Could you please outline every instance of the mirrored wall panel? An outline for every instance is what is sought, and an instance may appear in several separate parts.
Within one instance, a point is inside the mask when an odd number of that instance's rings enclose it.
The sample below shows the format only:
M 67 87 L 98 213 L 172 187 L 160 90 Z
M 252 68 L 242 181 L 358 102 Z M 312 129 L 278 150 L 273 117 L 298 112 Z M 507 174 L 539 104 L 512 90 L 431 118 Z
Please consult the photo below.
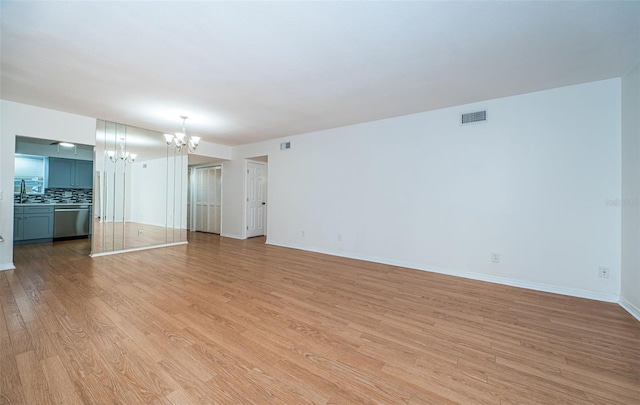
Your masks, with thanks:
M 167 145 L 164 135 L 158 132 L 101 120 L 97 120 L 96 144 L 92 249 L 92 255 L 184 242 L 187 240 L 187 174 L 188 158 L 186 150 L 177 150 L 173 144 Z

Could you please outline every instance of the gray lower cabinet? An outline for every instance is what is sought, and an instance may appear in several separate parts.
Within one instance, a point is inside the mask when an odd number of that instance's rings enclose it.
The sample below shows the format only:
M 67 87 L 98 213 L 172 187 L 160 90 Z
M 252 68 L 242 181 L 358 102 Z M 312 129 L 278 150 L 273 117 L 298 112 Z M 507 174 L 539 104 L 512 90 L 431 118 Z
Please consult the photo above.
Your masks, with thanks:
M 18 241 L 22 241 L 24 239 L 23 222 L 23 215 L 22 208 L 20 208 L 20 212 L 18 212 L 18 208 L 17 207 L 15 212 L 14 210 L 14 227 L 13 238 L 14 242 Z
M 14 242 L 21 244 L 48 242 L 53 241 L 54 229 L 54 206 L 36 206 L 18 207 L 16 206 L 14 212 Z

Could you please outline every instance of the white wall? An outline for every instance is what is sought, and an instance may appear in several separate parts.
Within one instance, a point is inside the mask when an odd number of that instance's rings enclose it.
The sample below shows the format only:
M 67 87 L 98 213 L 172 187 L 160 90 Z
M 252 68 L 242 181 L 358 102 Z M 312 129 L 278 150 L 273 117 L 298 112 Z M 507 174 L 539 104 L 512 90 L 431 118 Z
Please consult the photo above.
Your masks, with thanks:
M 172 157 L 132 163 L 130 178 L 131 184 L 129 204 L 130 208 L 130 217 L 127 221 L 163 227 L 168 224 L 169 227 L 174 227 L 173 221 L 176 217 L 175 228 L 186 228 L 187 220 L 187 156 L 179 156 Z
M 136 162 L 131 165 L 131 213 L 129 221 L 163 227 L 166 225 L 167 189 L 167 157 L 141 162 Z
M 266 156 L 274 153 L 279 150 L 279 143 L 281 140 L 269 141 L 246 145 L 239 146 L 232 148 L 232 160 L 223 162 L 222 165 L 222 204 L 221 235 L 223 236 L 241 239 L 246 238 L 245 207 L 244 203 L 246 199 L 245 191 L 246 175 L 247 168 L 246 159 L 261 156 Z M 270 208 L 267 204 L 267 230 L 269 226 L 269 212 Z
M 87 148 L 82 146 L 74 150 L 74 148 L 59 147 L 56 145 L 46 145 L 23 142 L 17 144 L 15 152 L 23 154 L 63 158 L 79 160 L 94 160 L 94 153 L 93 149 Z
M 245 232 L 243 231 L 244 223 L 244 209 L 245 165 L 242 157 L 237 157 L 230 161 L 226 161 L 222 163 L 222 206 L 221 229 L 221 235 L 227 237 L 239 239 L 244 238 Z
M 13 187 L 15 140 L 16 135 L 70 142 L 91 145 L 95 145 L 96 119 L 17 103 L 0 99 L 0 187 L 3 197 L 0 201 L 0 235 L 4 238 L 4 242 L 0 243 L 0 270 L 9 268 L 13 268 Z
M 220 159 L 230 160 L 232 157 L 232 152 L 233 148 L 229 146 L 216 144 L 211 142 L 201 141 L 197 149 L 197 155 L 202 156 L 210 157 L 214 157 Z
M 620 290 L 621 209 L 606 202 L 621 198 L 620 78 L 598 82 L 567 87 L 300 135 L 286 139 L 292 142 L 292 150 L 280 152 L 277 147 L 283 139 L 235 148 L 233 162 L 224 164 L 223 234 L 242 235 L 243 217 L 244 157 L 269 155 L 268 243 L 330 253 L 596 299 L 618 301 Z M 488 108 L 488 123 L 465 126 L 458 125 L 460 113 L 473 111 Z M 610 279 L 598 278 L 598 266 L 611 267 Z M 491 263 L 491 252 L 501 253 L 501 263 Z
M 622 208 L 622 276 L 621 305 L 640 320 L 640 64 L 622 78 L 622 198 L 620 204 Z

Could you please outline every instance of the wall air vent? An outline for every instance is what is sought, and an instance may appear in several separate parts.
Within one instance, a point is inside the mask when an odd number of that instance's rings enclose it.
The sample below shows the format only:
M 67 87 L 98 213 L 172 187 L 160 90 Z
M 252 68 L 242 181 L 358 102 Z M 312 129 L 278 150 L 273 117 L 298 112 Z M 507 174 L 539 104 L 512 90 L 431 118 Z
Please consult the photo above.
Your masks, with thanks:
M 291 142 L 281 142 L 280 145 L 280 150 L 282 151 L 287 150 L 291 148 Z
M 461 125 L 469 124 L 474 123 L 485 122 L 487 119 L 487 113 L 486 109 L 481 111 L 466 113 L 461 115 L 461 122 L 460 120 Z

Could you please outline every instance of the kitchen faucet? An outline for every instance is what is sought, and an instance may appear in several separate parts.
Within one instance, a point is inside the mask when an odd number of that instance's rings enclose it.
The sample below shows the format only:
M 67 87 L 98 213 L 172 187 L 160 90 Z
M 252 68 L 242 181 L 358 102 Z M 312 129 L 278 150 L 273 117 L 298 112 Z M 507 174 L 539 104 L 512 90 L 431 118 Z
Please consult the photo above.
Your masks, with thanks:
M 26 184 L 24 179 L 21 180 L 20 193 L 20 202 L 23 203 L 25 202 L 27 197 L 26 188 Z

